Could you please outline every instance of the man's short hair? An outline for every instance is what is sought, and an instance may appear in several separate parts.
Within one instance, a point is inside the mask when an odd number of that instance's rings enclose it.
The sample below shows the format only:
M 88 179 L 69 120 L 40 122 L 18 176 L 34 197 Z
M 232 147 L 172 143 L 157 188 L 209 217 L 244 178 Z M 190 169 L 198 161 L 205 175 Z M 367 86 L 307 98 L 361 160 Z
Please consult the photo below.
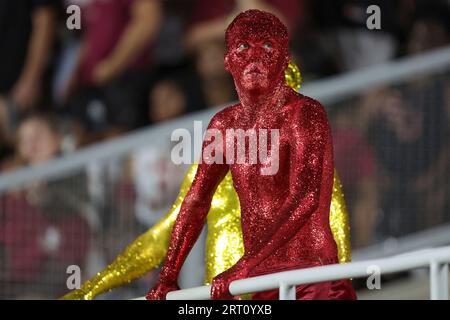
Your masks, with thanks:
M 273 14 L 261 10 L 251 9 L 243 12 L 236 16 L 227 28 L 225 34 L 225 42 L 226 40 L 227 50 L 231 44 L 231 42 L 236 35 L 236 30 L 238 27 L 237 33 L 243 35 L 248 34 L 249 36 L 257 34 L 268 34 L 278 41 L 283 47 L 288 48 L 288 31 L 286 26 Z

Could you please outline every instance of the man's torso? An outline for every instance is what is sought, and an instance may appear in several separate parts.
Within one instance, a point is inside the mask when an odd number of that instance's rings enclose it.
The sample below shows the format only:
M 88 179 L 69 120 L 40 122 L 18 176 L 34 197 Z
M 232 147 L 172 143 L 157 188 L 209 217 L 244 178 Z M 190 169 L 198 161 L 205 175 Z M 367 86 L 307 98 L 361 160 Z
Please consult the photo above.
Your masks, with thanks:
M 298 125 L 303 125 L 293 121 L 295 113 L 301 112 L 298 116 L 306 122 L 315 120 L 307 118 L 315 112 L 304 112 L 308 108 L 324 108 L 309 98 L 295 94 L 277 112 L 263 113 L 254 116 L 251 120 L 242 116 L 242 106 L 236 105 L 222 111 L 221 119 L 227 129 L 255 130 L 257 138 L 257 152 L 259 157 L 261 148 L 267 148 L 268 154 L 272 152 L 273 146 L 271 142 L 271 130 L 279 130 L 278 165 L 277 173 L 262 175 L 261 169 L 268 166 L 258 159 L 256 164 L 251 162 L 250 153 L 256 151 L 249 146 L 250 137 L 246 140 L 245 149 L 245 163 L 228 163 L 233 177 L 233 183 L 240 200 L 242 225 L 245 251 L 250 252 L 261 244 L 265 235 L 269 234 L 272 226 L 286 217 L 280 216 L 282 207 L 289 194 L 289 184 L 291 176 L 291 167 L 299 164 L 293 163 L 291 155 L 292 149 L 292 139 L 296 138 L 293 132 Z M 337 263 L 337 249 L 329 225 L 329 211 L 333 181 L 333 159 L 332 142 L 330 129 L 320 134 L 326 135 L 325 139 L 326 143 L 323 159 L 319 206 L 308 218 L 303 227 L 273 255 L 267 259 L 253 271 L 257 274 L 286 269 L 290 269 L 324 264 Z M 266 146 L 260 138 L 261 128 L 265 130 L 268 141 Z M 234 156 L 230 159 L 237 160 L 237 140 L 234 140 Z M 232 149 L 224 148 L 225 158 L 231 156 L 227 152 Z M 224 139 L 227 139 L 227 132 L 223 132 Z M 301 210 L 301 201 L 299 205 L 295 210 Z M 226 140 L 229 148 L 230 140 Z M 271 156 L 276 155 L 275 151 Z

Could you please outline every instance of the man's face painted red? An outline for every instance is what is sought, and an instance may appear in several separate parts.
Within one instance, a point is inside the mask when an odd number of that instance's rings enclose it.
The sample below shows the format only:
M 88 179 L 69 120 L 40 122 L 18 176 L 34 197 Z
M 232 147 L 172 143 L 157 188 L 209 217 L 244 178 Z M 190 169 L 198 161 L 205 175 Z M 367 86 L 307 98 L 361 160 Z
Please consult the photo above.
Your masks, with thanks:
M 232 75 L 238 88 L 241 90 L 252 92 L 263 92 L 271 89 L 279 82 L 284 80 L 284 71 L 288 62 L 287 33 L 279 34 L 274 30 L 273 25 L 266 20 L 261 21 L 257 14 L 254 18 L 248 18 L 237 21 L 228 33 L 227 41 L 227 46 L 228 50 L 225 56 L 225 67 Z

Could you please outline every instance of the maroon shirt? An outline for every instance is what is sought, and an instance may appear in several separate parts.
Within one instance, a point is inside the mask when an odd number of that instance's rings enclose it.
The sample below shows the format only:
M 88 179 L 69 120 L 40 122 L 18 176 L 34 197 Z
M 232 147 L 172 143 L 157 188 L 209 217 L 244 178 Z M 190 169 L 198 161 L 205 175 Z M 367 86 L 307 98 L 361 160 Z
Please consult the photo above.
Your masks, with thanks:
M 86 46 L 86 51 L 80 69 L 80 79 L 82 84 L 92 84 L 92 74 L 95 67 L 104 59 L 110 55 L 118 43 L 131 17 L 131 6 L 135 0 L 92 0 L 83 10 L 85 20 L 83 21 L 85 33 L 84 38 Z M 136 69 L 149 67 L 150 61 L 150 44 L 130 65 L 130 69 Z

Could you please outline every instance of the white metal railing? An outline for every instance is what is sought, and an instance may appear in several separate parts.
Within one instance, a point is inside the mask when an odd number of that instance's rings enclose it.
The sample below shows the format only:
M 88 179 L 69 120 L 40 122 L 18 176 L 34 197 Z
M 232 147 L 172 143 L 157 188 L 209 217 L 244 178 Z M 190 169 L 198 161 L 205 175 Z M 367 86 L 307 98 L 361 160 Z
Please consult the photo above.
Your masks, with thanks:
M 303 284 L 307 284 L 344 279 L 366 277 L 371 274 L 370 270 L 373 270 L 373 266 L 376 266 L 382 275 L 400 272 L 419 268 L 428 267 L 430 271 L 430 296 L 432 300 L 448 300 L 448 275 L 449 271 L 448 266 L 450 262 L 450 246 L 437 248 L 420 250 L 385 258 L 368 260 L 343 264 L 337 264 L 282 272 L 233 281 L 230 285 L 230 291 L 232 295 L 240 295 L 271 290 L 279 288 L 279 296 L 280 300 L 295 300 L 295 286 Z M 210 294 L 211 286 L 203 286 L 170 292 L 166 295 L 168 300 L 206 300 L 210 299 Z

